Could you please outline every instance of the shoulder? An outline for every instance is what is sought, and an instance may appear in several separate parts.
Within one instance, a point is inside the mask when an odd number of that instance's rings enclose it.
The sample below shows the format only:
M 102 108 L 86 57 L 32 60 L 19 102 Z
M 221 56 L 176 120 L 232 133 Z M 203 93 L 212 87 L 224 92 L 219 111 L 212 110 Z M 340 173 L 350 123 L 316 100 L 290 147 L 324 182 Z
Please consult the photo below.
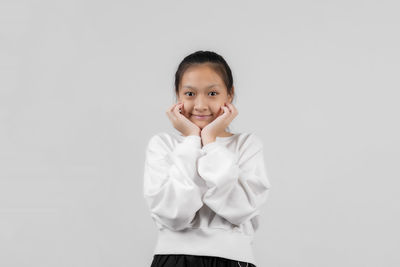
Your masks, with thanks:
M 254 149 L 257 150 L 262 149 L 263 145 L 263 142 L 259 135 L 255 133 L 243 132 L 245 133 L 242 133 L 238 134 L 237 140 L 239 149 L 242 150 Z
M 170 151 L 172 151 L 177 142 L 179 142 L 180 137 L 177 134 L 169 132 L 164 131 L 153 134 L 147 141 L 146 152 L 147 156 L 152 158 L 161 157 L 161 158 Z
M 159 146 L 172 146 L 181 139 L 181 137 L 175 133 L 173 132 L 162 131 L 154 134 L 148 139 L 147 144 L 148 147 Z
M 154 134 L 148 139 L 148 145 L 152 145 L 156 144 L 163 143 L 167 142 L 172 139 L 172 137 L 169 133 L 165 132 L 158 132 Z
M 240 133 L 238 137 L 237 138 L 237 149 L 239 157 L 239 162 L 245 162 L 249 159 L 254 157 L 255 156 L 263 153 L 263 142 L 261 138 L 258 134 L 254 133 Z

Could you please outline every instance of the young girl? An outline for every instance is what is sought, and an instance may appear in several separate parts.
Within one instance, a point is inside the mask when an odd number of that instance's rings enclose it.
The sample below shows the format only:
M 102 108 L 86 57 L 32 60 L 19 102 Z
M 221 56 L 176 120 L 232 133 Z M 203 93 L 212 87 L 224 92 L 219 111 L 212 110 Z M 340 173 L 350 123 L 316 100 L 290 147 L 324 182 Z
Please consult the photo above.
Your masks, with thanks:
M 152 218 L 158 229 L 158 238 L 151 267 L 182 267 L 186 266 L 207 267 L 257 266 L 253 251 L 253 236 L 259 225 L 260 206 L 265 203 L 271 186 L 266 174 L 262 141 L 253 133 L 231 133 L 226 130 L 231 122 L 239 113 L 233 104 L 234 88 L 231 70 L 224 59 L 218 54 L 208 51 L 198 51 L 185 57 L 179 66 L 175 76 L 175 91 L 178 102 L 170 107 L 166 112 L 174 127 L 174 132 L 160 132 L 149 139 L 146 151 L 143 191 Z

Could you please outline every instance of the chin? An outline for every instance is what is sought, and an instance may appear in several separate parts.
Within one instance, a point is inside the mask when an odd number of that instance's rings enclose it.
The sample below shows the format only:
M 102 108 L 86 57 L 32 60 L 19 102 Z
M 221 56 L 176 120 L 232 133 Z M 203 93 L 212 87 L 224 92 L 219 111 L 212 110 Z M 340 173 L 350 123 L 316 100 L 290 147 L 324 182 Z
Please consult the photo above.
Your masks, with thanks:
M 196 121 L 197 122 L 192 121 L 193 123 L 201 129 L 205 127 L 207 124 L 208 126 L 208 122 L 200 123 Z

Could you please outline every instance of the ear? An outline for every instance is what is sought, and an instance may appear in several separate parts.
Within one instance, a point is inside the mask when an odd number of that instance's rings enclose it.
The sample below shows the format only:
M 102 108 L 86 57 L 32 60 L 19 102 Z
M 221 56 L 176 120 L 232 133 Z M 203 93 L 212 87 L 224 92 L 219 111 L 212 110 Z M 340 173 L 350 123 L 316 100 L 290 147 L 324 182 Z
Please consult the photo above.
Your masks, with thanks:
M 230 95 L 228 95 L 228 99 L 230 103 L 232 102 L 234 91 L 234 86 L 232 86 L 232 94 Z

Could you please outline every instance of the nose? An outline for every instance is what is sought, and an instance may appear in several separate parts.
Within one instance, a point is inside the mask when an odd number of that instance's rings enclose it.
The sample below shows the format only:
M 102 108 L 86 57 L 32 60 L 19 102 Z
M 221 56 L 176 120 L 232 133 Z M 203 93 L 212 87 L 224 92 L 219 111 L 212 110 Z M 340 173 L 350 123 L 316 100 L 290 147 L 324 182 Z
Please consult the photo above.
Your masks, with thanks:
M 195 101 L 194 108 L 196 111 L 200 111 L 201 112 L 205 110 L 207 110 L 207 103 L 206 101 L 203 97 L 199 96 L 201 97 L 197 97 Z

